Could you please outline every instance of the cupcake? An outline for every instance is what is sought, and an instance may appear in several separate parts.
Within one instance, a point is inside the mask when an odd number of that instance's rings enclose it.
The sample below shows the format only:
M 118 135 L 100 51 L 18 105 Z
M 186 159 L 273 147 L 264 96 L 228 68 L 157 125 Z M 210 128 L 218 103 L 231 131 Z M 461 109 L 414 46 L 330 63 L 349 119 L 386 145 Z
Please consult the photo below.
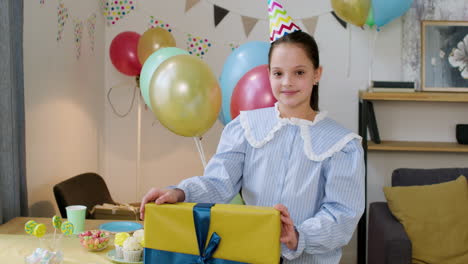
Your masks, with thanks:
M 131 262 L 137 262 L 141 261 L 143 249 L 139 241 L 134 237 L 130 237 L 125 240 L 125 241 L 123 245 L 123 249 L 124 261 Z
M 141 229 L 139 230 L 138 230 L 133 233 L 133 237 L 140 243 L 143 248 L 144 246 L 144 231 L 145 230 Z
M 120 232 L 122 233 L 117 233 L 115 236 L 114 242 L 116 254 L 116 258 L 123 259 L 123 246 L 124 242 L 131 236 L 129 234 L 125 232 Z

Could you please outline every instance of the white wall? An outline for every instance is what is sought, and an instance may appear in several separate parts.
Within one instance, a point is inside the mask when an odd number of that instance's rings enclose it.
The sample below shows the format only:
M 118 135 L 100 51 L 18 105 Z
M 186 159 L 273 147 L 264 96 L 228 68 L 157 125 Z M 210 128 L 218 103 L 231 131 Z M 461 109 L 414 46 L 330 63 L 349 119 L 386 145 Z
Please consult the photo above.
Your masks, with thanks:
M 46 1 L 42 7 L 38 1 L 24 1 L 24 59 L 26 134 L 26 165 L 30 215 L 35 216 L 50 216 L 58 213 L 52 190 L 54 184 L 83 172 L 92 171 L 101 172 L 102 148 L 104 96 L 104 27 L 97 2 L 92 0 L 82 0 L 78 1 L 64 0 L 70 16 L 64 28 L 63 39 L 59 44 L 56 40 L 57 32 L 57 1 Z M 77 61 L 75 54 L 73 17 L 84 21 L 81 56 Z M 89 39 L 86 27 L 86 20 L 93 11 L 97 14 L 95 52 L 91 52 Z

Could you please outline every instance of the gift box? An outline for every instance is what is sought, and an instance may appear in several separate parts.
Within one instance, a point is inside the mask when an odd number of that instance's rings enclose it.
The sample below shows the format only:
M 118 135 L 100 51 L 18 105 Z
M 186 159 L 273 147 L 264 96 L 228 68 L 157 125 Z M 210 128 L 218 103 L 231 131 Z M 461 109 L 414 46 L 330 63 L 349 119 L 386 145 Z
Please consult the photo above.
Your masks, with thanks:
M 140 203 L 124 204 L 111 204 L 105 203 L 103 204 L 94 206 L 90 213 L 94 219 L 102 219 L 123 220 L 139 220 L 140 207 Z
M 153 203 L 145 205 L 145 219 L 144 223 L 145 237 L 144 263 L 185 264 L 189 263 L 210 264 L 228 264 L 251 263 L 266 264 L 279 263 L 280 255 L 280 241 L 281 224 L 279 211 L 269 207 L 265 207 L 225 204 L 208 204 L 182 203 L 157 205 Z

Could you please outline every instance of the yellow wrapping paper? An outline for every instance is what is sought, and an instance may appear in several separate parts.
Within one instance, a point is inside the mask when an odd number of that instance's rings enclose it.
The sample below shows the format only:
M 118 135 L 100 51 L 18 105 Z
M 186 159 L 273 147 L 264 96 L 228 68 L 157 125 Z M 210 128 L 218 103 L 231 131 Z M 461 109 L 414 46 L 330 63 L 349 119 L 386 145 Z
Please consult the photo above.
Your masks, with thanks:
M 217 204 L 211 208 L 211 216 L 208 239 L 214 231 L 221 237 L 221 243 L 212 257 L 248 263 L 279 263 L 280 253 L 280 236 L 281 228 L 279 212 L 274 208 L 227 204 Z M 193 208 L 196 203 L 182 203 L 157 205 L 152 203 L 145 206 L 145 247 L 154 249 L 195 255 L 199 255 L 197 240 L 193 217 Z

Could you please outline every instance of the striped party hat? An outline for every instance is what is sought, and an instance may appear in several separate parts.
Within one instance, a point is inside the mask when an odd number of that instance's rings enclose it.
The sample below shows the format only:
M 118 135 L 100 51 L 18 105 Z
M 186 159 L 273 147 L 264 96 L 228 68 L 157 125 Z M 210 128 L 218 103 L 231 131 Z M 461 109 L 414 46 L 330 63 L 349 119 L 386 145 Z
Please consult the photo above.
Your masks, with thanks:
M 270 26 L 270 42 L 273 42 L 279 38 L 290 33 L 301 30 L 297 24 L 295 24 L 291 17 L 287 15 L 287 14 L 282 5 L 276 0 L 268 0 L 268 6 Z

